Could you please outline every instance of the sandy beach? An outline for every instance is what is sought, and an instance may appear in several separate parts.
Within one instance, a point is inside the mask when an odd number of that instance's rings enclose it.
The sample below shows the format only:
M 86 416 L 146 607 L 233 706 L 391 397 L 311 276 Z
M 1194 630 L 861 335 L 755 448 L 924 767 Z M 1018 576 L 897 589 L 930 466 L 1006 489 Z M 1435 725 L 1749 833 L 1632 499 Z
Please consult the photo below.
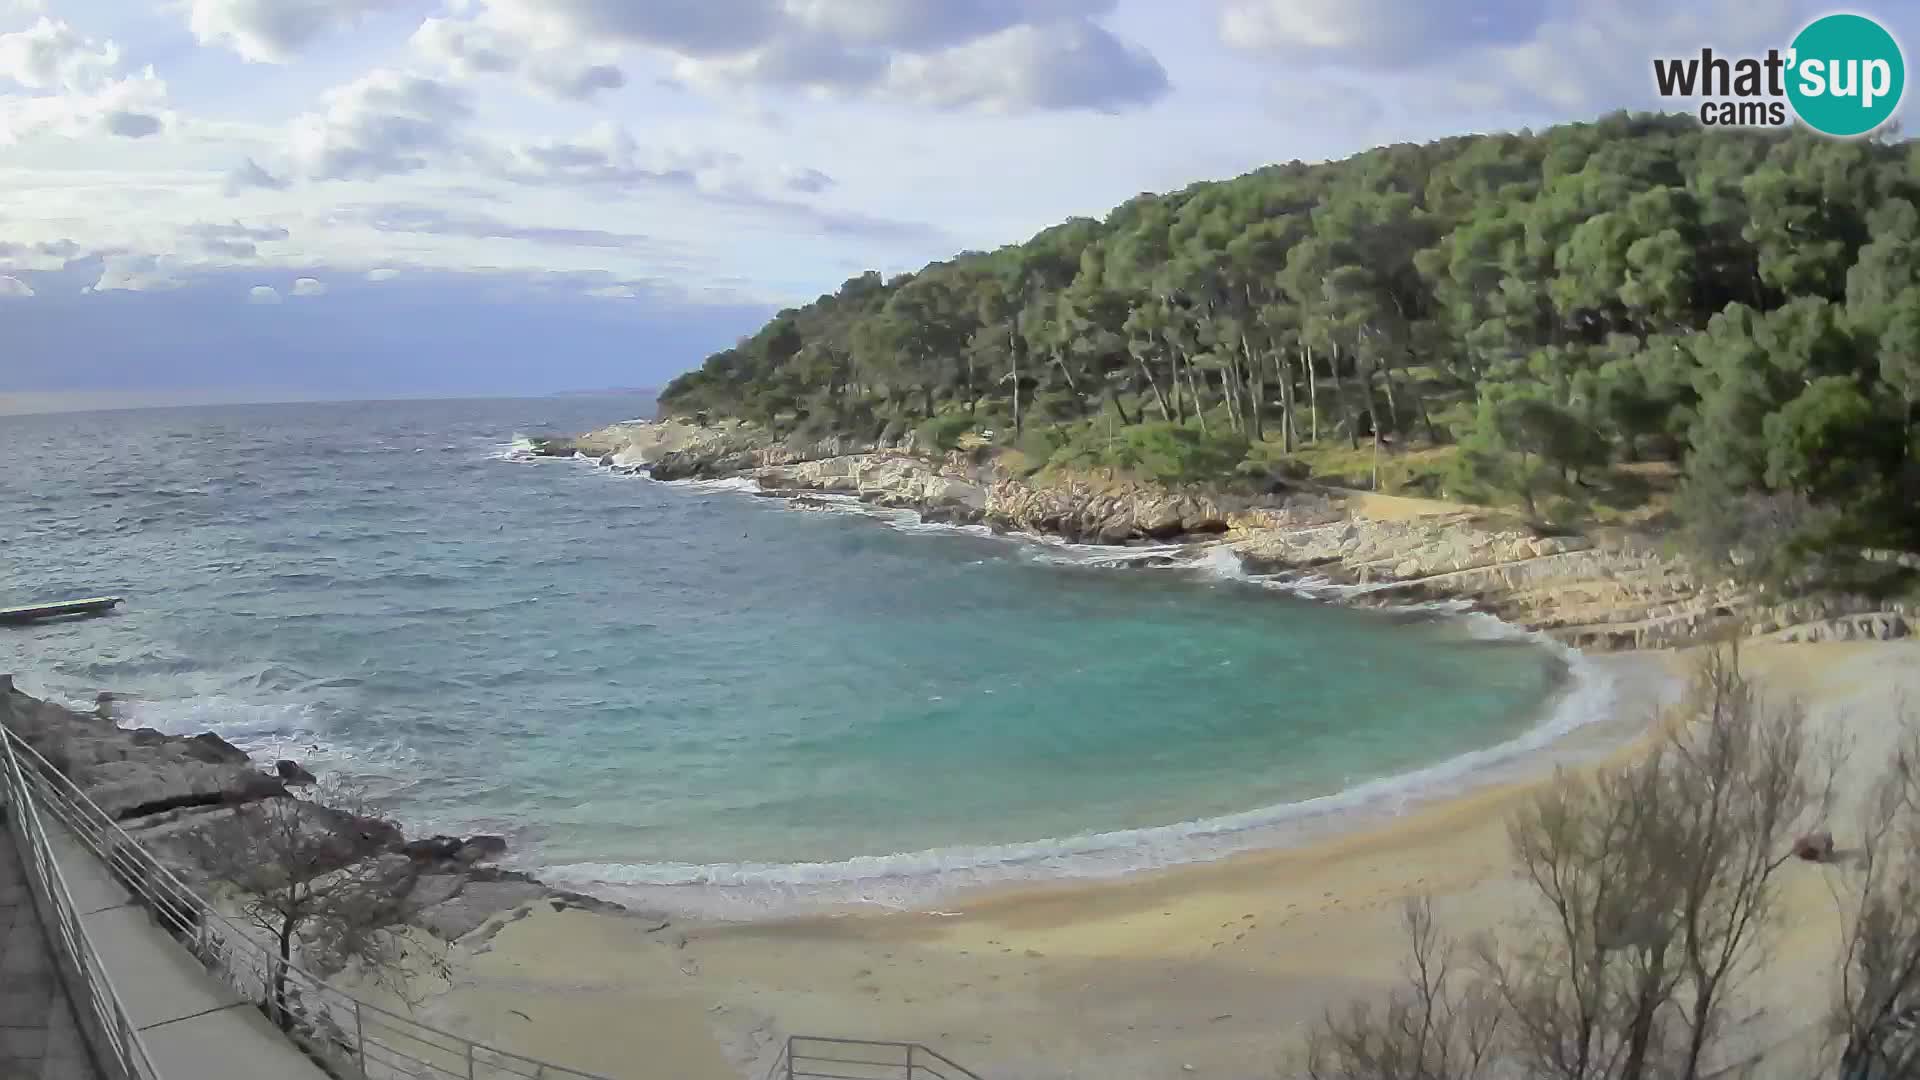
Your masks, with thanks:
M 1535 760 L 1532 774 L 1330 840 L 1113 880 L 953 898 L 940 913 L 864 914 L 759 923 L 702 925 L 539 908 L 475 947 L 455 947 L 453 988 L 424 1006 L 426 1015 L 557 1061 L 613 1074 L 714 1078 L 761 1074 L 789 1032 L 922 1041 L 989 1077 L 1261 1077 L 1282 1075 L 1303 1034 L 1329 1006 L 1394 985 L 1402 958 L 1401 903 L 1409 895 L 1430 894 L 1444 930 L 1462 939 L 1520 916 L 1526 894 L 1511 876 L 1504 821 L 1558 762 L 1593 762 L 1597 746 L 1614 758 L 1629 754 L 1655 719 L 1644 694 L 1624 696 L 1617 721 L 1590 728 Z M 1748 643 L 1741 660 L 1771 700 L 1795 697 L 1808 707 L 1814 732 L 1852 743 L 1840 789 L 1858 795 L 1885 760 L 1902 697 L 1920 702 L 1920 642 L 1804 644 Z M 1791 1039 L 1819 1022 L 1840 925 L 1826 869 L 1795 863 L 1788 872 L 1777 969 L 1794 977 L 1749 995 L 1745 1040 L 1757 1047 Z M 1627 684 L 1648 689 L 1686 670 L 1686 657 L 1662 652 L 1605 658 Z M 1857 830 L 1845 804 L 1832 821 L 1842 847 Z

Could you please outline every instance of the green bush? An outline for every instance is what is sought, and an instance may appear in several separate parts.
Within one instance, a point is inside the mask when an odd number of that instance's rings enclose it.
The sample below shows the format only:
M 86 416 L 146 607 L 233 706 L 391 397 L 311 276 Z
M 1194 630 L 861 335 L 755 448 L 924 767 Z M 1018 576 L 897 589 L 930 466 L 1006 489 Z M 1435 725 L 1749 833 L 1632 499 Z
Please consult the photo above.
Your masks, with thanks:
M 1138 474 L 1167 485 L 1225 482 L 1231 480 L 1250 449 L 1247 440 L 1236 434 L 1221 432 L 1202 434 L 1198 429 L 1166 423 L 1150 423 L 1119 428 L 1088 426 L 1054 452 L 1048 463 L 1057 468 L 1107 468 Z
M 969 432 L 977 430 L 977 419 L 964 412 L 950 412 L 938 415 L 920 425 L 916 430 L 917 442 L 920 449 L 925 450 L 950 451 L 958 448 L 958 439 Z

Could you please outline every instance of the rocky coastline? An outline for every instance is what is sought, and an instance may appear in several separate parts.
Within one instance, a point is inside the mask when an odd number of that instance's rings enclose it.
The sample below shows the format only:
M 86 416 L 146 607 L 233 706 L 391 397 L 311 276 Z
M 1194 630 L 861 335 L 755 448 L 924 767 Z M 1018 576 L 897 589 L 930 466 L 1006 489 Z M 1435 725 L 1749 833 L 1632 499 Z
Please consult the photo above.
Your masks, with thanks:
M 1327 598 L 1357 604 L 1461 603 L 1586 651 L 1675 648 L 1733 632 L 1789 642 L 1907 637 L 1920 622 L 1920 605 L 1845 595 L 1818 595 L 1783 601 L 1755 596 L 1731 582 L 1705 579 L 1653 537 L 1614 530 L 1602 535 L 1545 536 L 1489 511 L 1463 507 L 1409 515 L 1378 515 L 1364 494 L 1295 484 L 1255 497 L 1132 485 L 1089 476 L 1034 482 L 971 454 L 926 454 L 912 444 L 884 445 L 839 438 L 816 441 L 775 438 L 762 429 L 732 420 L 706 425 L 672 419 L 630 422 L 534 445 L 538 456 L 588 459 L 605 467 L 667 480 L 750 478 L 769 496 L 787 498 L 798 508 L 821 508 L 818 495 L 833 495 L 915 512 L 928 521 L 986 525 L 998 531 L 1032 533 L 1088 544 L 1184 543 L 1226 546 L 1253 572 L 1292 574 Z
M 206 896 L 206 874 L 191 856 L 191 837 L 235 806 L 266 799 L 301 799 L 295 790 L 313 784 L 314 777 L 295 761 L 280 761 L 268 770 L 216 734 L 174 735 L 143 727 L 122 727 L 113 715 L 113 695 L 102 694 L 101 707 L 91 714 L 32 697 L 15 687 L 12 675 L 0 675 L 0 723 L 69 780 L 133 838 Z M 409 838 L 398 825 L 377 817 L 358 815 L 312 803 L 315 816 L 332 820 L 335 833 L 353 839 L 353 858 L 380 859 L 405 867 L 408 872 L 394 875 L 396 905 L 408 922 L 448 943 L 487 934 L 543 905 L 554 909 L 620 910 L 620 905 L 549 886 L 526 874 L 487 865 L 506 851 L 506 841 L 495 836 Z

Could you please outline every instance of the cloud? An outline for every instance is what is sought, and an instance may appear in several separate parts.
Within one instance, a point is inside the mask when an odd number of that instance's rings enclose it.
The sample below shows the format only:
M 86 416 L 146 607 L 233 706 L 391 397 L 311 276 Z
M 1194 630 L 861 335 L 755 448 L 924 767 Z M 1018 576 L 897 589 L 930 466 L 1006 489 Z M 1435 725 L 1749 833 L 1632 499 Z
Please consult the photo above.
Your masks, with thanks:
M 325 295 L 328 291 L 326 284 L 316 278 L 308 277 L 295 278 L 290 294 L 296 297 L 309 297 Z
M 286 190 L 291 184 L 287 178 L 273 175 L 251 158 L 247 158 L 242 165 L 235 168 L 227 176 L 225 186 L 229 194 L 252 188 L 271 190 Z
M 189 28 L 201 43 L 226 46 L 248 61 L 283 64 L 319 37 L 353 24 L 371 14 L 401 6 L 397 0 L 192 0 L 186 6 Z
M 250 304 L 263 305 L 276 305 L 282 303 L 283 299 L 280 293 L 272 286 L 262 285 L 256 285 L 249 290 L 247 298 Z
M 1418 0 L 1227 0 L 1220 14 L 1220 34 L 1226 44 L 1245 50 L 1278 54 L 1303 61 L 1381 67 L 1417 65 L 1475 46 L 1529 41 L 1548 14 L 1549 0 L 1498 0 L 1468 13 L 1454 5 Z
M 227 224 L 211 223 L 197 223 L 186 228 L 185 233 L 200 238 L 235 238 L 256 241 L 280 241 L 290 238 L 290 231 L 281 226 L 249 226 L 236 221 Z
M 102 257 L 102 273 L 93 285 L 87 287 L 84 291 L 97 293 L 116 291 L 140 292 L 165 291 L 179 288 L 187 283 L 179 276 L 176 261 L 168 256 L 133 254 L 113 254 Z
M 1153 102 L 1170 89 L 1166 73 L 1147 49 L 1123 41 L 1098 22 L 1115 8 L 1114 0 L 711 0 L 700 3 L 640 3 L 633 0 L 485 0 L 479 19 L 456 26 L 429 19 L 414 43 L 468 69 L 508 70 L 519 64 L 516 41 L 536 41 L 540 56 L 559 57 L 622 46 L 664 51 L 675 57 L 675 77 L 683 83 L 724 92 L 746 86 L 776 86 L 909 104 L 1000 109 L 1119 109 Z M 574 86 L 562 78 L 548 92 L 564 92 Z
M 1385 74 L 1404 74 L 1420 80 L 1418 96 L 1399 95 L 1406 110 L 1529 110 L 1555 120 L 1569 113 L 1654 104 L 1647 58 L 1696 51 L 1705 42 L 1727 52 L 1776 45 L 1788 38 L 1804 13 L 1798 0 L 1705 0 L 1676 5 L 1664 0 L 1495 0 L 1466 13 L 1458 6 L 1421 0 L 1224 0 L 1219 35 L 1227 45 L 1286 63 L 1282 85 L 1305 85 L 1300 69 L 1338 66 Z M 1366 102 L 1346 102 L 1341 111 L 1372 111 Z M 1295 104 L 1295 111 L 1321 115 L 1308 105 Z
M 546 37 L 578 42 L 608 41 L 665 49 L 685 55 L 720 55 L 753 48 L 774 35 L 789 21 L 782 0 L 673 0 L 646 2 L 631 0 L 492 0 L 487 7 L 504 23 L 520 26 Z
M 1440 104 L 1471 108 L 1520 107 L 1554 114 L 1663 104 L 1655 97 L 1648 58 L 1696 52 L 1704 42 L 1733 55 L 1783 44 L 1801 24 L 1803 13 L 1793 0 L 1710 0 L 1688 5 L 1673 5 L 1661 0 L 1588 0 L 1566 4 L 1522 42 L 1496 44 L 1449 65 Z
M 613 299 L 636 299 L 639 294 L 631 285 L 611 285 L 586 290 L 586 295 L 591 297 Z
M 366 280 L 377 283 L 389 281 L 399 277 L 401 273 L 398 269 L 390 268 L 375 268 L 366 273 Z
M 60 91 L 92 90 L 105 80 L 120 62 L 120 50 L 113 42 L 99 42 L 83 37 L 67 23 L 41 16 L 30 29 L 0 35 L 0 75 L 30 89 Z
M 1039 26 L 1019 25 L 959 47 L 927 56 L 911 56 L 895 61 L 885 81 L 890 96 L 939 107 L 983 106 L 999 110 L 1031 108 L 1055 110 L 1080 109 L 1107 111 L 1149 104 L 1166 93 L 1170 86 L 1165 69 L 1146 49 L 1125 42 L 1098 25 L 1084 21 L 1068 21 Z
M 156 115 L 116 109 L 106 112 L 101 119 L 101 123 L 108 132 L 114 135 L 130 138 L 142 138 L 159 132 L 163 125 L 162 119 Z
M 27 283 L 16 277 L 4 275 L 0 275 L 0 297 L 13 298 L 22 298 L 35 296 L 35 292 Z
M 0 96 L 0 144 L 9 144 L 46 133 L 75 138 L 99 134 L 139 139 L 160 132 L 166 123 L 166 87 L 150 67 L 130 76 L 115 76 L 122 55 L 116 43 L 83 37 L 66 22 L 42 16 L 29 29 L 0 35 L 0 77 L 36 93 Z
M 99 134 L 139 139 L 162 130 L 166 122 L 166 86 L 149 67 L 136 76 L 106 81 L 94 92 L 28 96 L 0 96 L 0 146 L 47 134 L 79 139 Z
M 233 260 L 251 260 L 258 256 L 258 243 L 283 241 L 289 238 L 289 230 L 279 226 L 249 226 L 236 222 L 225 224 L 203 222 L 190 225 L 181 230 L 183 239 L 205 253 Z
M 324 111 L 304 115 L 294 123 L 289 153 L 294 173 L 311 180 L 366 179 L 416 172 L 439 159 L 458 154 L 469 139 L 464 129 L 474 114 L 468 92 L 450 83 L 407 72 L 377 68 L 323 95 Z
M 822 192 L 833 186 L 836 182 L 832 177 L 817 169 L 809 168 L 790 168 L 784 171 L 783 186 L 792 191 L 812 194 Z
M 381 232 L 428 234 L 483 239 L 503 239 L 555 246 L 635 250 L 657 248 L 655 241 L 646 235 L 594 229 L 551 226 L 517 225 L 485 214 L 455 212 L 418 204 L 381 204 L 362 208 L 348 208 L 337 215 L 341 220 L 357 221 Z
M 70 238 L 56 241 L 44 241 L 27 243 L 0 241 L 0 269 L 36 271 L 57 271 L 65 268 L 67 264 L 82 257 L 85 251 Z
M 524 183 L 584 185 L 618 185 L 665 182 L 690 186 L 696 183 L 700 173 L 735 162 L 734 156 L 712 151 L 674 151 L 642 147 L 623 126 L 603 122 L 582 135 L 573 138 L 530 141 L 508 146 L 497 167 L 506 178 Z
M 417 54 L 459 78 L 468 79 L 483 75 L 519 74 L 528 85 L 547 96 L 568 100 L 585 100 L 600 91 L 618 89 L 626 84 L 625 74 L 604 50 L 580 47 L 546 46 L 521 34 L 508 33 L 481 21 L 431 18 L 424 20 L 409 42 Z

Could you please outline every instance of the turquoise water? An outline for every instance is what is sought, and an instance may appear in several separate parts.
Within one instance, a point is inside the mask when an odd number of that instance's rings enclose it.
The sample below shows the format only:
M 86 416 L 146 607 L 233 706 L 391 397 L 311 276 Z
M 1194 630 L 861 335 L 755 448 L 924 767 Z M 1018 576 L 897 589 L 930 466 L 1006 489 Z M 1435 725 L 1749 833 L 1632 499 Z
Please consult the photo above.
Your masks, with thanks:
M 503 832 L 516 865 L 621 898 L 723 913 L 783 910 L 813 901 L 921 902 L 952 885 L 1062 874 L 1104 873 L 1218 853 L 1315 814 L 1394 806 L 1432 786 L 1460 783 L 1480 752 L 1538 730 L 1567 664 L 1563 655 L 1471 620 L 1341 609 L 1242 579 L 1230 556 L 1183 553 L 1188 569 L 1125 569 L 1101 551 L 1011 540 L 853 513 L 800 513 L 725 486 L 660 484 L 571 462 L 519 460 L 506 449 L 517 434 L 587 429 L 636 412 L 630 398 L 246 407 L 0 419 L 0 603 L 113 591 L 129 598 L 116 617 L 0 632 L 0 664 L 28 687 L 80 702 L 102 689 L 142 694 L 133 721 L 180 732 L 212 729 L 265 758 L 293 757 L 370 780 L 392 814 L 415 829 Z

